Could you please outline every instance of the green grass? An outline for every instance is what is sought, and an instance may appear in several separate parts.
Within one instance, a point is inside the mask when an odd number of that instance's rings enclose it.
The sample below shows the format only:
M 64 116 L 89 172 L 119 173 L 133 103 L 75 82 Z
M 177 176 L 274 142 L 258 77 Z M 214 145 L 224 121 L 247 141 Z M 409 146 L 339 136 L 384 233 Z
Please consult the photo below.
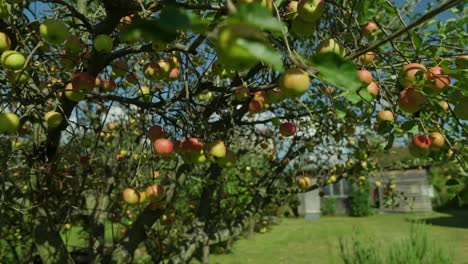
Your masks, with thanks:
M 235 242 L 231 253 L 222 255 L 211 254 L 210 263 L 230 264 L 239 263 L 271 264 L 282 263 L 342 263 L 340 258 L 339 241 L 340 236 L 349 237 L 352 233 L 353 227 L 358 226 L 365 228 L 367 234 L 371 235 L 384 246 L 388 246 L 389 242 L 408 236 L 411 222 L 416 219 L 423 219 L 432 224 L 431 230 L 433 239 L 438 240 L 448 249 L 454 253 L 454 263 L 468 263 L 468 211 L 456 211 L 449 213 L 436 213 L 428 215 L 414 215 L 402 214 L 380 215 L 362 218 L 342 217 L 323 217 L 319 220 L 310 220 L 285 218 L 269 232 L 265 234 L 255 234 L 252 240 L 242 239 Z

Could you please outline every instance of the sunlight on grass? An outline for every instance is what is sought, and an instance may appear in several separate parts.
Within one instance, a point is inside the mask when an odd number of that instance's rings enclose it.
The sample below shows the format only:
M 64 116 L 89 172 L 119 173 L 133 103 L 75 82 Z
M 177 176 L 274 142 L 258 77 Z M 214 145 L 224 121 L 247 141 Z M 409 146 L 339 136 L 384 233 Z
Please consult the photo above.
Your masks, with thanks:
M 397 214 L 373 216 L 364 218 L 340 217 L 323 217 L 319 220 L 315 221 L 288 218 L 282 219 L 279 225 L 274 226 L 272 231 L 265 234 L 256 234 L 252 240 L 242 239 L 235 242 L 231 253 L 223 255 L 217 255 L 213 254 L 210 258 L 210 263 L 228 264 L 241 263 L 322 263 L 342 263 L 340 256 L 339 241 L 340 236 L 350 236 L 354 227 L 359 226 L 365 229 L 367 233 L 371 235 L 384 246 L 388 246 L 390 242 L 408 235 L 411 222 L 416 219 L 426 219 L 428 223 L 432 223 L 432 238 L 440 241 L 454 252 L 454 263 L 468 263 L 468 212 L 463 212 L 463 215 L 454 218 L 449 214 L 436 213 L 429 215 L 419 215 Z

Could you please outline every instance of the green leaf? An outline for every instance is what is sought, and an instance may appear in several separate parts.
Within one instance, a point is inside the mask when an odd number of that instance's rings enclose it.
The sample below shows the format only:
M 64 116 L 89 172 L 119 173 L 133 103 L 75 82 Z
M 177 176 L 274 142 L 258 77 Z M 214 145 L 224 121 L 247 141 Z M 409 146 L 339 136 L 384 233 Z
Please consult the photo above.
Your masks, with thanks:
M 386 134 L 391 132 L 393 128 L 393 124 L 391 122 L 385 121 L 387 122 L 383 122 L 379 124 L 378 133 L 379 134 Z
M 393 15 L 397 15 L 398 13 L 397 8 L 388 2 L 385 2 L 387 3 L 383 5 L 383 6 L 386 11 L 386 13 Z
M 312 57 L 311 60 L 312 66 L 316 68 L 319 71 L 318 78 L 327 83 L 339 88 L 344 91 L 357 91 L 361 86 L 360 82 L 357 75 L 357 69 L 355 65 L 349 60 L 345 59 L 334 53 L 321 53 Z
M 418 122 L 414 120 L 404 122 L 401 126 L 401 129 L 405 131 L 406 132 L 413 133 L 413 134 L 417 132 L 418 130 Z
M 279 20 L 273 16 L 271 10 L 259 4 L 243 4 L 239 6 L 237 12 L 231 15 L 228 19 L 234 21 L 255 26 L 260 29 L 275 32 L 282 32 L 283 27 L 283 23 Z
M 392 148 L 395 138 L 396 137 L 392 134 L 389 134 L 387 141 L 387 143 L 385 147 L 384 146 L 384 150 L 388 150 Z
M 451 186 L 458 185 L 460 184 L 458 180 L 453 178 L 446 181 L 446 186 Z
M 345 109 L 347 108 L 344 102 L 338 101 L 336 102 L 335 103 L 335 112 L 338 119 L 343 119 L 346 115 L 347 110 Z
M 354 92 L 345 92 L 344 94 L 343 92 L 344 98 L 345 98 L 354 104 L 355 104 L 361 101 L 362 99 L 363 98 L 356 93 Z
M 272 66 L 275 70 L 282 71 L 283 67 L 282 55 L 273 47 L 268 43 L 262 42 L 257 40 L 253 40 L 242 38 L 238 38 L 235 43 L 241 47 L 245 49 L 250 52 L 252 56 Z
M 124 41 L 134 41 L 142 39 L 153 41 L 158 41 L 171 42 L 177 38 L 179 30 L 186 30 L 190 29 L 190 22 L 193 17 L 189 18 L 188 14 L 182 9 L 174 7 L 167 7 L 162 10 L 159 18 L 140 21 L 127 27 L 122 31 L 121 36 Z
M 367 89 L 362 89 L 358 92 L 359 94 L 365 101 L 370 102 L 374 99 L 373 95 L 369 93 Z

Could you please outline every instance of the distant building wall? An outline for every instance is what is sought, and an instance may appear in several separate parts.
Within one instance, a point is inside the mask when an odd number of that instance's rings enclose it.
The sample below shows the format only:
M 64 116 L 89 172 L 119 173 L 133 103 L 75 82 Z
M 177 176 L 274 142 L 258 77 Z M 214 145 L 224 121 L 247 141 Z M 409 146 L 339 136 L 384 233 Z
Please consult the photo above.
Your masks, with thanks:
M 432 206 L 431 199 L 434 195 L 432 186 L 428 182 L 427 170 L 406 170 L 404 171 L 398 170 L 382 172 L 374 177 L 371 177 L 371 181 L 380 181 L 384 183 L 393 177 L 396 185 L 394 192 L 399 194 L 393 203 L 399 205 L 394 208 L 390 207 L 386 207 L 381 204 L 380 210 L 384 212 L 415 212 L 428 213 L 432 212 Z M 383 193 L 383 189 L 380 187 L 380 196 L 382 202 Z
M 320 216 L 320 206 L 321 206 L 319 194 L 319 189 L 315 190 L 298 194 L 298 198 L 300 203 L 298 207 L 298 211 L 299 215 L 304 216 L 305 219 L 318 219 Z

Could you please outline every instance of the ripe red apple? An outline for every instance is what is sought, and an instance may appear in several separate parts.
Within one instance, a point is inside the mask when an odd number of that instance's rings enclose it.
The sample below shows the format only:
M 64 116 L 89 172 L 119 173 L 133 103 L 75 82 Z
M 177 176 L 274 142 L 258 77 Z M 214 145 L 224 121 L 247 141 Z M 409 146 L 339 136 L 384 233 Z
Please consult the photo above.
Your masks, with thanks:
M 281 89 L 279 87 L 275 87 L 275 88 L 268 90 L 266 94 L 268 101 L 273 104 L 282 101 L 284 98 L 284 96 Z
M 131 73 L 131 72 L 127 74 L 126 77 L 126 81 L 130 83 L 131 84 L 138 84 L 138 77 L 135 73 Z
M 24 55 L 19 52 L 10 50 L 9 50 L 2 52 L 1 58 L 1 62 L 4 67 L 8 69 L 15 70 L 21 70 L 24 66 L 26 62 L 26 57 L 25 59 Z
M 252 100 L 256 101 L 265 102 L 266 96 L 266 92 L 262 90 L 254 92 Z
M 112 64 L 112 70 L 115 75 L 121 77 L 126 75 L 129 69 L 129 66 L 127 62 L 122 60 L 117 60 L 119 61 L 114 61 Z
M 423 77 L 425 77 L 426 73 L 426 69 L 423 65 L 416 63 L 409 63 L 411 64 L 404 65 L 400 71 L 398 78 L 399 83 L 405 88 L 411 86 L 414 82 L 416 78 L 416 74 L 419 72 L 423 72 Z
M 74 90 L 88 91 L 92 91 L 94 89 L 96 82 L 96 78 L 87 72 L 76 72 L 72 75 L 71 80 L 71 82 Z
M 357 74 L 360 81 L 365 84 L 369 84 L 371 83 L 373 78 L 371 72 L 370 72 L 366 70 L 358 70 Z
M 161 70 L 158 64 L 153 62 L 146 63 L 143 69 L 144 76 L 148 79 L 152 81 L 156 81 L 159 80 Z
M 200 139 L 196 138 L 190 138 L 184 142 L 183 145 L 183 150 L 187 152 L 198 152 L 202 151 L 204 146 L 202 141 Z
M 418 89 L 410 87 L 411 88 L 407 88 L 400 92 L 399 100 L 398 102 L 400 109 L 406 112 L 410 113 L 414 113 L 420 110 L 425 102 L 426 102 L 427 97 L 418 90 Z
M 128 204 L 132 204 L 130 205 L 136 204 L 139 202 L 140 198 L 139 192 L 131 188 L 127 188 L 123 190 L 122 196 L 123 200 Z
M 291 19 L 295 17 L 297 15 L 298 1 L 293 1 L 295 0 L 291 1 L 290 1 L 286 7 L 286 16 Z
M 298 16 L 299 17 L 303 20 L 311 23 L 315 22 L 320 19 L 323 13 L 324 9 L 324 1 L 322 0 L 300 0 L 300 1 L 297 6 L 297 10 Z
M 242 86 L 236 89 L 234 94 L 237 100 L 240 101 L 244 101 L 248 99 L 249 99 L 250 95 L 250 91 L 248 87 L 244 86 Z
M 168 77 L 171 69 L 171 65 L 170 62 L 164 59 L 160 59 L 157 63 L 159 65 L 161 77 L 162 78 Z
M 173 144 L 170 140 L 162 138 L 158 138 L 160 139 L 156 139 L 153 144 L 155 153 L 160 155 L 163 156 L 168 156 L 172 154 L 173 150 Z
M 59 126 L 62 122 L 63 118 L 61 113 L 54 111 L 50 111 L 45 114 L 44 118 L 47 124 L 48 128 L 54 128 Z
M 113 39 L 109 35 L 103 34 L 99 34 L 94 38 L 94 42 L 93 46 L 98 52 L 107 53 L 111 52 L 113 48 Z
M 13 133 L 17 131 L 19 127 L 20 121 L 19 117 L 14 113 L 10 113 L 6 112 L 8 113 L 0 113 L 0 133 Z
M 344 57 L 345 55 L 345 48 L 339 43 L 334 39 L 329 39 L 322 41 L 317 47 L 316 52 L 319 53 L 326 53 L 331 52 L 336 54 L 340 56 L 340 57 Z
M 310 78 L 306 72 L 297 68 L 289 69 L 282 73 L 279 82 L 279 87 L 284 96 L 289 97 L 299 97 L 304 94 L 308 90 L 310 83 Z
M 381 123 L 385 121 L 392 122 L 394 121 L 394 116 L 392 111 L 386 110 L 385 110 L 378 112 L 377 117 L 378 124 L 379 123 Z
M 95 79 L 95 87 L 100 88 L 102 88 L 102 78 L 99 76 L 98 75 Z
M 0 32 L 0 53 L 4 52 L 5 51 L 10 49 L 11 47 L 11 40 L 9 36 L 3 32 Z
M 375 53 L 371 51 L 358 57 L 360 63 L 363 65 L 368 65 L 372 63 L 375 57 Z
M 117 87 L 115 81 L 112 79 L 106 79 L 108 80 L 103 80 L 102 83 L 102 87 L 104 91 L 111 92 L 115 91 L 116 87 Z
M 51 19 L 47 19 L 42 23 L 40 24 L 39 28 L 39 32 L 42 38 L 43 38 L 48 42 L 51 44 L 58 45 L 63 43 L 67 38 L 69 34 L 67 26 L 61 21 Z
M 80 38 L 79 37 L 74 35 L 70 35 L 65 41 L 64 46 L 65 51 L 70 54 L 76 55 L 81 53 L 83 49 L 82 43 Z
M 147 187 L 146 192 L 146 196 L 149 201 L 153 202 L 157 202 L 161 201 L 164 197 L 165 193 L 164 187 L 161 185 L 151 185 Z
M 442 100 L 439 102 L 440 107 L 445 111 L 448 111 L 449 109 L 449 104 L 446 102 L 448 101 Z
M 257 101 L 253 100 L 249 103 L 249 112 L 252 113 L 252 114 L 261 112 L 263 109 L 263 103 L 261 101 Z
M 418 135 L 420 134 L 413 136 L 410 146 L 410 153 L 416 156 L 422 156 L 426 154 L 431 144 L 431 140 L 429 136 L 425 135 Z
M 441 133 L 437 132 L 431 132 L 429 135 L 431 143 L 430 142 L 430 147 L 435 148 L 437 149 L 442 147 L 445 143 L 445 139 L 444 137 Z
M 152 142 L 153 142 L 158 139 L 167 137 L 166 136 L 166 133 L 163 127 L 159 125 L 154 125 L 156 126 L 152 126 L 149 130 L 147 136 L 151 141 Z
M 169 73 L 168 78 L 172 80 L 175 80 L 179 78 L 179 69 L 177 68 L 172 68 Z
M 448 75 L 444 75 L 442 67 L 436 66 L 438 67 L 433 67 L 428 70 L 426 74 L 428 80 L 432 82 L 426 86 L 433 90 L 436 94 L 437 93 L 441 92 L 445 87 L 450 85 L 451 79 Z
M 361 31 L 364 36 L 369 37 L 375 34 L 375 33 L 379 28 L 377 24 L 373 21 L 370 21 L 368 22 L 362 26 Z
M 455 63 L 457 67 L 457 68 L 462 69 L 467 69 L 468 67 L 468 54 L 459 54 L 461 55 L 457 55 L 455 59 Z
M 456 117 L 462 120 L 468 120 L 468 102 L 467 98 L 465 98 L 456 105 L 453 111 Z
M 296 131 L 296 126 L 295 124 L 291 122 L 289 122 L 281 124 L 279 128 L 281 135 L 287 137 L 295 135 Z
M 224 158 L 226 155 L 227 149 L 223 141 L 219 140 L 216 140 L 211 142 L 205 146 L 205 153 L 207 154 L 211 161 L 215 161 L 218 159 Z
M 374 82 L 372 81 L 367 87 L 367 91 L 374 97 L 376 97 L 379 91 L 379 89 L 378 85 Z

